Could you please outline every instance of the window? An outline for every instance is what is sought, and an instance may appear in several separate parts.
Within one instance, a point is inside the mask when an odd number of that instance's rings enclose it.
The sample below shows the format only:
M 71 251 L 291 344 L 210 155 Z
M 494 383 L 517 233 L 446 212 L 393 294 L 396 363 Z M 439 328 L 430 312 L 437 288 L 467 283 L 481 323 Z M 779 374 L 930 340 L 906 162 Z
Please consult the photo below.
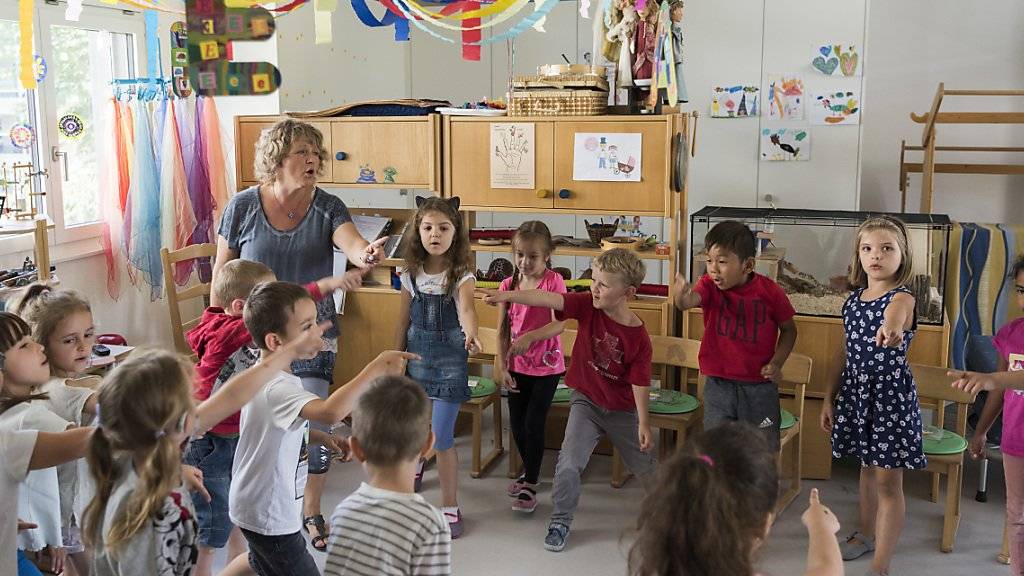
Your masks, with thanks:
M 20 42 L 17 15 L 11 10 L 0 11 L 0 162 L 8 164 L 32 162 L 39 174 L 31 180 L 32 191 L 41 194 L 39 207 L 55 224 L 55 242 L 60 243 L 98 235 L 100 230 L 100 157 L 107 103 L 113 92 L 112 79 L 135 76 L 136 51 L 143 32 L 142 15 L 105 7 L 87 6 L 78 22 L 65 21 L 63 5 L 38 3 L 36 12 L 34 44 L 47 69 L 35 92 L 23 90 L 18 79 Z M 27 149 L 15 148 L 9 136 L 10 127 L 18 124 L 30 126 L 35 135 L 35 142 Z M 82 127 L 76 134 L 75 123 Z

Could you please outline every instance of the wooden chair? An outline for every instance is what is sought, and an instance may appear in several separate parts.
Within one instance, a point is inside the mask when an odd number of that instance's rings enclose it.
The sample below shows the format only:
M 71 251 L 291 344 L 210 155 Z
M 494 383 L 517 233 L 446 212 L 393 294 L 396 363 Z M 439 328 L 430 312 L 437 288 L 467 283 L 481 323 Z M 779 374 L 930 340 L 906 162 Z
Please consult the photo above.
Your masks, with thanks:
M 183 322 L 180 306 L 182 302 L 210 295 L 211 291 L 211 283 L 199 283 L 179 291 L 174 281 L 174 264 L 185 261 L 206 257 L 215 258 L 216 250 L 216 245 L 209 243 L 191 245 L 173 252 L 165 248 L 161 248 L 161 257 L 166 295 L 175 347 L 178 352 L 188 356 L 195 360 L 195 355 L 186 341 L 185 334 L 199 323 L 201 316 Z
M 779 385 L 779 391 L 782 408 L 790 413 L 794 418 L 794 424 L 780 431 L 779 474 L 781 492 L 775 508 L 776 519 L 801 492 L 802 463 L 801 459 L 804 417 L 805 395 L 806 387 L 810 381 L 812 370 L 812 359 L 806 355 L 791 353 L 782 369 L 782 380 Z
M 929 443 L 925 441 L 925 454 L 928 460 L 927 472 L 935 472 L 946 475 L 946 498 L 943 527 L 940 550 L 944 552 L 952 552 L 961 515 L 961 494 L 964 454 L 966 450 L 966 429 L 967 411 L 975 397 L 951 386 L 952 379 L 947 375 L 947 368 L 917 364 L 911 365 L 919 397 L 937 401 L 938 407 L 936 421 L 939 428 L 943 428 L 945 402 L 956 403 L 956 419 L 953 432 L 960 437 L 959 450 L 945 450 L 940 453 L 930 453 Z M 933 492 L 932 501 L 938 501 L 938 493 Z
M 503 420 L 501 404 L 501 393 L 500 386 L 496 386 L 493 392 L 484 396 L 473 397 L 462 404 L 459 411 L 470 415 L 472 424 L 472 450 L 471 477 L 479 478 L 492 466 L 495 461 L 504 451 L 502 435 L 503 429 Z M 470 358 L 470 363 L 485 364 L 490 364 L 497 349 L 497 331 L 489 328 L 479 328 L 478 335 L 482 347 L 481 354 Z M 493 418 L 493 447 L 487 454 L 483 456 L 482 439 L 482 426 L 484 413 L 489 406 L 492 410 Z

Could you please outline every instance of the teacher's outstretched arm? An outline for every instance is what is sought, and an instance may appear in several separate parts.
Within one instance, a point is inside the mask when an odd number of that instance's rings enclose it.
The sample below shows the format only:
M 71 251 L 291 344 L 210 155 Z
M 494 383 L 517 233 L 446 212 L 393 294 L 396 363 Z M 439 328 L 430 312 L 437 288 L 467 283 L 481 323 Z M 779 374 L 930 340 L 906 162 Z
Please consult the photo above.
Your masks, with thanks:
M 336 228 L 332 236 L 333 244 L 343 251 L 351 262 L 358 267 L 362 268 L 371 267 L 379 263 L 383 258 L 383 247 L 387 240 L 387 236 L 377 239 L 373 243 L 369 242 L 361 236 L 353 223 L 349 221 Z

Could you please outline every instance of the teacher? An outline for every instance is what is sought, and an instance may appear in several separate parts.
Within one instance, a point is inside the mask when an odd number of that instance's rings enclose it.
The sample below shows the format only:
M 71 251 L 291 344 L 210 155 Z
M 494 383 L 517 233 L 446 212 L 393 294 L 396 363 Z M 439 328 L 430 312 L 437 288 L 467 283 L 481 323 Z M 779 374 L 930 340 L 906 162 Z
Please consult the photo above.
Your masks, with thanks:
M 318 187 L 317 181 L 328 158 L 321 132 L 310 124 L 289 119 L 278 122 L 261 135 L 255 149 L 254 172 L 261 185 L 248 188 L 232 197 L 224 211 L 218 232 L 216 260 L 213 269 L 213 283 L 225 262 L 240 258 L 259 262 L 268 266 L 281 281 L 305 284 L 334 274 L 333 248 L 337 247 L 359 268 L 371 267 L 382 259 L 384 238 L 370 244 L 359 234 L 343 201 Z M 326 294 L 317 304 L 319 322 L 330 320 L 333 326 L 324 333 L 325 350 L 313 359 L 294 363 L 291 371 L 301 379 L 305 389 L 323 398 L 327 398 L 337 351 L 337 315 L 332 295 Z M 308 477 L 304 494 L 303 526 L 312 534 L 314 548 L 326 550 L 327 527 L 321 512 L 320 503 L 331 455 L 327 447 L 310 444 Z M 359 287 L 359 276 L 349 274 L 345 290 Z M 228 304 L 212 301 L 213 307 Z

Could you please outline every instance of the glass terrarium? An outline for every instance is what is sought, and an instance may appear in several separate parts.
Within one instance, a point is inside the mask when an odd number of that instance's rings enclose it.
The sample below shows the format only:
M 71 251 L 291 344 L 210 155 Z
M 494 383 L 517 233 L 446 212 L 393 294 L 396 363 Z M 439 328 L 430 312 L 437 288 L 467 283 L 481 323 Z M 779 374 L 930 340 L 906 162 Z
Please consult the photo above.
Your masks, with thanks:
M 706 265 L 704 239 L 710 228 L 721 221 L 736 220 L 744 222 L 756 235 L 756 271 L 776 281 L 785 291 L 798 314 L 816 316 L 839 317 L 844 303 L 852 288 L 847 279 L 852 259 L 857 227 L 871 217 L 884 215 L 898 218 L 906 224 L 913 261 L 912 276 L 908 286 L 914 293 L 919 324 L 942 324 L 944 311 L 944 288 L 951 223 L 947 215 L 782 209 L 738 208 L 707 206 L 691 216 L 691 255 L 690 278 L 694 282 L 704 273 Z

